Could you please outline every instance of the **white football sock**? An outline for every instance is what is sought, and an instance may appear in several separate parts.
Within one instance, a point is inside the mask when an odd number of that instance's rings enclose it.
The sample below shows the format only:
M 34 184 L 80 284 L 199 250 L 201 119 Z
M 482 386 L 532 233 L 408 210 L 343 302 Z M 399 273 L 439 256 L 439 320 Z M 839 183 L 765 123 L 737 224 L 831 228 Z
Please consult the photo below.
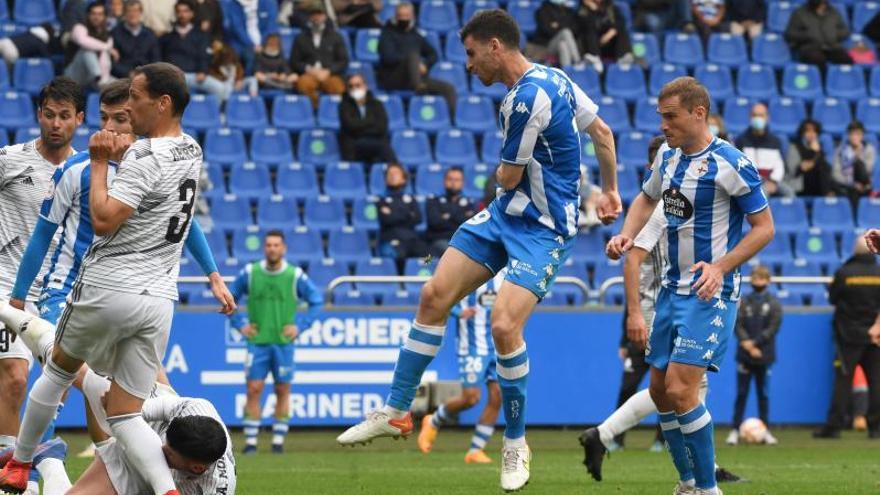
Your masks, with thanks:
M 657 412 L 656 407 L 652 400 L 648 389 L 643 389 L 633 395 L 622 405 L 609 416 L 598 428 L 601 441 L 606 448 L 610 448 L 614 441 L 614 437 L 629 430 L 637 425 L 649 415 Z
M 43 479 L 43 495 L 63 495 L 72 487 L 71 482 L 66 472 L 64 464 L 60 459 L 51 458 L 47 458 L 38 465 L 36 467 Z
M 24 495 L 40 495 L 39 483 L 35 481 L 28 481 L 26 491 L 25 489 Z
M 16 440 L 16 436 L 4 435 L 0 435 L 0 449 L 11 447 L 15 446 Z
M 524 448 L 527 444 L 524 436 L 518 438 L 514 439 L 510 439 L 506 437 L 503 437 L 503 446 L 505 447 Z
M 41 438 L 46 431 L 50 423 L 57 413 L 58 407 L 62 400 L 64 393 L 74 381 L 75 375 L 65 371 L 50 361 L 34 385 L 29 394 L 24 416 L 22 420 L 18 440 L 13 458 L 21 462 L 31 462 L 36 448 Z
M 406 411 L 402 411 L 393 407 L 389 405 L 385 405 L 383 408 L 383 412 L 390 416 L 393 419 L 401 419 L 406 415 Z
M 146 422 L 140 413 L 107 418 L 113 435 L 124 449 L 126 457 L 135 469 L 153 488 L 154 493 L 163 494 L 176 488 L 162 449 L 162 441 L 158 435 Z

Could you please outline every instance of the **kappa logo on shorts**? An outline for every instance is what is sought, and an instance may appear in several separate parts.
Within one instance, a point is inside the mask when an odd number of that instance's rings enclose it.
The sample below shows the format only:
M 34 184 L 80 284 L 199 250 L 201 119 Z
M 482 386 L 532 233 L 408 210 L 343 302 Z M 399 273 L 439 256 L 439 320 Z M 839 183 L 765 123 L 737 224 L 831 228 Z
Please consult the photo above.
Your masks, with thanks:
M 723 310 L 727 310 L 727 306 L 725 302 L 723 300 L 719 299 L 718 300 L 714 305 L 713 308 L 716 309 Z
M 716 315 L 714 319 L 712 320 L 710 324 L 716 327 L 720 328 L 724 327 L 724 323 L 720 316 Z
M 559 260 L 560 256 L 560 250 L 558 249 L 551 249 L 548 254 L 553 258 L 556 260 Z
M 702 359 L 705 360 L 711 360 L 714 354 L 712 350 L 708 350 L 703 356 Z
M 718 344 L 718 334 L 713 332 L 706 340 L 706 342 L 712 343 L 714 344 Z

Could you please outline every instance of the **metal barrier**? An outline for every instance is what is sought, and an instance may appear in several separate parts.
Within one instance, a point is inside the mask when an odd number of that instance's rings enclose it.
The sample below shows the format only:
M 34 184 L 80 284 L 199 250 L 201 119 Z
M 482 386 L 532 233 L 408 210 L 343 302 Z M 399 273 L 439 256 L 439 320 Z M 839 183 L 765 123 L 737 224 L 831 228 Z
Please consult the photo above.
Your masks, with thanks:
M 772 283 L 807 284 L 830 284 L 833 278 L 829 276 L 772 276 Z M 608 289 L 614 285 L 623 284 L 623 276 L 617 276 L 605 280 L 600 286 L 598 290 L 598 298 L 601 304 Z M 742 276 L 742 283 L 750 283 L 750 277 L 748 276 Z

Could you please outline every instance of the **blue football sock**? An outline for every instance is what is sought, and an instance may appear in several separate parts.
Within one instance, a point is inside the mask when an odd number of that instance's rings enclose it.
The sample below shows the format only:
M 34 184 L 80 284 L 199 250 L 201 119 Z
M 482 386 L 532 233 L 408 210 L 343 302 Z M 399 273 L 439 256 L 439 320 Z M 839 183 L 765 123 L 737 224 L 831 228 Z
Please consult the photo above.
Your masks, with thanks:
M 400 352 L 395 369 L 390 393 L 387 400 L 387 405 L 400 411 L 408 411 L 414 398 L 423 373 L 440 349 L 445 331 L 445 326 L 433 326 L 423 325 L 414 321 L 408 337 Z
M 687 449 L 691 452 L 693 462 L 696 487 L 700 489 L 710 489 L 716 487 L 715 470 L 714 439 L 714 429 L 711 417 L 705 406 L 701 403 L 689 412 L 677 416 Z
M 497 354 L 497 364 L 496 369 L 502 394 L 502 400 L 506 422 L 504 437 L 510 439 L 518 439 L 524 437 L 525 431 L 526 389 L 529 366 L 528 356 L 525 343 L 518 350 L 506 355 Z
M 275 421 L 273 425 L 273 434 L 272 441 L 273 445 L 283 445 L 289 430 L 289 418 L 275 418 Z
M 247 447 L 248 446 L 257 446 L 258 440 L 258 436 L 261 424 L 260 419 L 254 419 L 246 416 L 243 421 L 243 428 Z
M 691 461 L 689 457 L 682 432 L 677 418 L 675 412 L 659 412 L 660 423 L 662 432 L 668 448 L 681 481 L 689 481 L 694 479 L 694 472 Z

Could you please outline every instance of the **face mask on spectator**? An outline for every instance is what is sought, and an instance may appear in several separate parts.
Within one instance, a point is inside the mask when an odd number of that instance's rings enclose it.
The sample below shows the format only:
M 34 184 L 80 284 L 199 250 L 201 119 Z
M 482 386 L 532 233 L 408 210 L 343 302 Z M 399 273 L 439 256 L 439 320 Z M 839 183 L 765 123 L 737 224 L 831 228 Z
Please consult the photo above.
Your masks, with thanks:
M 461 189 L 449 188 L 445 188 L 445 192 L 447 197 L 454 197 L 460 194 L 461 193 Z
M 767 288 L 767 284 L 766 284 L 762 282 L 759 284 L 752 283 L 752 287 L 755 292 L 759 293 L 763 293 Z
M 763 117 L 752 117 L 750 123 L 751 128 L 757 131 L 762 131 L 766 129 L 767 123 L 766 119 Z
M 405 31 L 409 30 L 413 25 L 413 21 L 411 20 L 396 20 L 396 25 L 400 30 Z
M 350 89 L 349 94 L 354 100 L 359 101 L 366 97 L 367 90 L 364 88 L 356 88 L 351 90 Z
M 325 26 L 325 23 L 323 22 L 320 23 L 309 21 L 308 24 L 311 30 L 319 32 L 324 30 Z
M 712 124 L 709 125 L 709 130 L 713 137 L 717 137 L 720 131 L 719 126 Z

